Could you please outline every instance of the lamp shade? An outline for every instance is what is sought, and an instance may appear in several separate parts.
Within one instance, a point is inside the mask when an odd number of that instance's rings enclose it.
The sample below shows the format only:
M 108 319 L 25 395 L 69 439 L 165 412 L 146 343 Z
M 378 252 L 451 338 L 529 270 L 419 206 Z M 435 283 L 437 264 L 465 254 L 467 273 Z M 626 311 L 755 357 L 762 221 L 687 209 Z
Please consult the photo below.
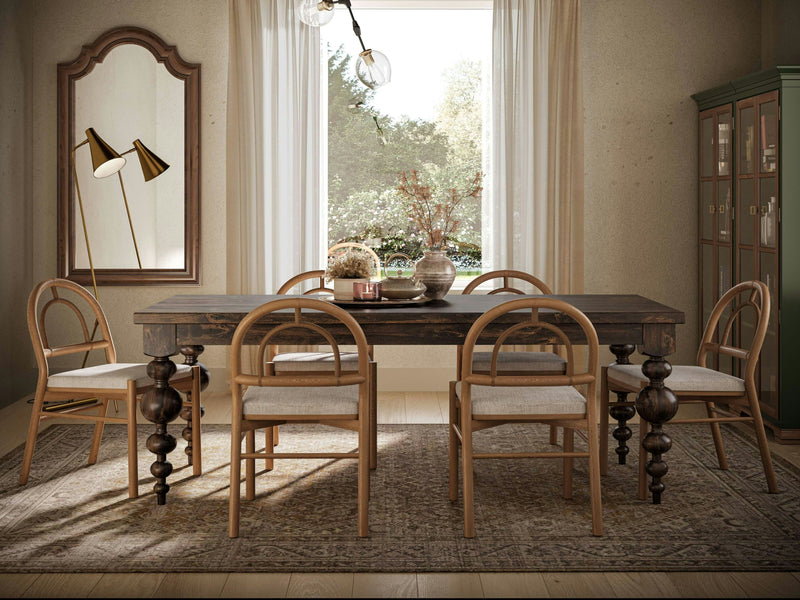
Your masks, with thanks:
M 168 169 L 170 166 L 151 151 L 138 139 L 132 143 L 137 153 L 144 177 L 144 181 L 150 181 Z
M 93 128 L 86 129 L 86 134 L 90 150 L 94 177 L 99 178 L 103 178 L 117 173 L 125 164 L 126 160 L 122 157 L 96 133 Z
M 317 27 L 324 25 L 330 22 L 334 15 L 334 6 L 332 2 L 324 0 L 320 1 L 316 0 L 297 0 L 295 11 L 297 16 L 300 21 L 310 26 Z
M 359 80 L 366 86 L 371 89 L 375 89 L 389 83 L 391 79 L 391 67 L 387 58 L 383 53 L 371 49 L 367 49 L 360 53 L 356 65 L 356 74 Z

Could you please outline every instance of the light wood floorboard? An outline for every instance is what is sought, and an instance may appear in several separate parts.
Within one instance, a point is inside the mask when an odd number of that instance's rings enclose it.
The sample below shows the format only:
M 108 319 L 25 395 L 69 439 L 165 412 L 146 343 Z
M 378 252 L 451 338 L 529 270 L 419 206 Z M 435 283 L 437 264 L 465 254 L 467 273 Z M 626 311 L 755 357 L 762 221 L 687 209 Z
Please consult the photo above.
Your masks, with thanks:
M 419 596 L 425 598 L 484 598 L 480 574 L 474 573 L 417 573 Z
M 681 597 L 680 593 L 670 580 L 666 573 L 638 572 L 612 572 L 605 575 L 616 597 L 625 598 L 668 598 Z
M 155 593 L 155 597 L 170 598 L 184 598 L 219 597 L 229 574 L 223 573 L 167 573 Z
M 418 597 L 417 575 L 413 573 L 355 573 L 354 577 L 352 598 L 414 598 Z
M 746 597 L 745 591 L 737 582 L 731 573 L 719 572 L 672 572 L 667 574 L 670 580 L 683 597 L 711 598 L 716 597 Z
M 762 573 L 732 573 L 732 577 L 743 590 L 748 597 L 759 598 L 795 598 L 800 597 L 800 582 L 792 573 L 778 572 L 764 572 Z
M 613 589 L 603 573 L 574 573 L 543 573 L 544 582 L 551 598 L 583 598 L 614 597 Z
M 42 573 L 25 591 L 21 597 L 46 598 L 86 598 L 102 577 L 102 573 L 79 573 L 75 574 L 63 573 Z
M 91 598 L 104 598 L 117 597 L 138 598 L 153 597 L 166 576 L 162 573 L 107 573 L 102 575 L 99 581 L 87 596 Z
M 545 598 L 550 597 L 542 573 L 481 573 L 480 576 L 485 598 Z
M 225 598 L 277 598 L 286 597 L 291 575 L 290 573 L 231 573 L 228 577 L 221 592 L 220 597 Z
M 442 415 L 437 397 L 431 393 L 425 392 L 405 392 L 406 412 L 406 423 L 421 424 L 442 424 L 447 423 L 446 416 Z
M 41 575 L 37 573 L 4 573 L 0 575 L 0 597 L 5 598 L 12 598 L 21 597 L 24 593 L 35 581 Z
M 348 598 L 352 597 L 354 577 L 353 573 L 293 573 L 290 578 L 289 586 L 287 592 L 287 597 L 320 598 Z

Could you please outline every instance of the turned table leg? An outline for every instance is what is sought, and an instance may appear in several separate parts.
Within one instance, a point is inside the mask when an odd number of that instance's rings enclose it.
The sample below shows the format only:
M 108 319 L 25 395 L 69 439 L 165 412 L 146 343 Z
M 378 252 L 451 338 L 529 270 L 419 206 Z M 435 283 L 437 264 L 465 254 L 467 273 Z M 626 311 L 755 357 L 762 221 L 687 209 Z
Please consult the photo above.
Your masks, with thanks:
M 147 367 L 147 373 L 155 382 L 153 387 L 146 391 L 141 400 L 140 409 L 144 417 L 156 425 L 156 431 L 148 437 L 146 444 L 148 449 L 157 456 L 150 468 L 151 474 L 157 479 L 154 488 L 157 498 L 157 504 L 162 505 L 166 504 L 166 495 L 170 488 L 165 479 L 171 474 L 173 468 L 172 464 L 166 460 L 168 453 L 176 448 L 176 439 L 167 432 L 167 424 L 177 418 L 183 406 L 183 401 L 179 392 L 169 385 L 169 378 L 176 372 L 176 366 L 168 356 L 154 357 Z
M 199 436 L 194 436 L 195 427 L 199 434 L 200 420 L 204 414 L 204 407 L 199 403 L 199 399 L 193 399 L 190 391 L 186 392 L 189 403 L 183 406 L 179 417 L 187 422 L 182 432 L 182 438 L 188 442 L 185 450 L 188 465 L 193 466 L 193 475 L 202 475 L 202 467 L 199 450 Z M 187 345 L 179 349 L 185 358 L 184 364 L 191 366 L 197 365 L 200 370 L 200 391 L 207 389 L 210 380 L 209 371 L 203 364 L 198 362 L 198 357 L 205 350 L 203 345 Z M 197 460 L 194 459 L 197 454 Z
M 662 494 L 665 488 L 661 480 L 668 471 L 668 466 L 662 459 L 664 454 L 671 448 L 672 443 L 671 438 L 662 430 L 662 425 L 673 417 L 678 411 L 678 402 L 676 396 L 664 383 L 664 379 L 671 373 L 672 367 L 662 356 L 649 356 L 642 366 L 642 372 L 650 381 L 638 394 L 636 398 L 636 409 L 640 416 L 652 425 L 651 431 L 647 434 L 642 443 L 643 448 L 652 456 L 645 468 L 646 472 L 652 479 L 649 485 L 653 498 L 653 504 L 660 504 Z M 641 426 L 647 426 L 644 422 Z
M 635 408 L 627 402 L 628 392 L 615 392 L 617 397 L 617 402 L 609 407 L 609 415 L 618 422 L 613 434 L 613 438 L 617 440 L 618 445 L 615 451 L 618 457 L 618 462 L 621 466 L 626 464 L 626 458 L 630 450 L 627 444 L 628 440 L 632 437 L 632 432 L 626 423 L 635 416 L 636 412 Z M 616 344 L 609 346 L 611 352 L 615 355 L 617 359 L 612 365 L 616 365 L 631 364 L 629 357 L 636 349 L 635 345 L 629 344 Z

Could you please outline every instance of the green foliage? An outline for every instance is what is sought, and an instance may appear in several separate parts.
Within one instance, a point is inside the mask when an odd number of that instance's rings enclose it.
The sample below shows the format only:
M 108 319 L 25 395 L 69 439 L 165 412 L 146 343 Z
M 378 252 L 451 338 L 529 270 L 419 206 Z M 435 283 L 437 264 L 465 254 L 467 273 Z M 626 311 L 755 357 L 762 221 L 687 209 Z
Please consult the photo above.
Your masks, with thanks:
M 329 133 L 328 164 L 329 242 L 375 240 L 374 248 L 382 260 L 394 252 L 402 252 L 416 259 L 422 256 L 422 235 L 408 216 L 407 209 L 395 190 L 401 171 L 417 170 L 436 194 L 454 187 L 461 189 L 481 168 L 480 64 L 462 60 L 443 74 L 448 86 L 445 96 L 437 109 L 437 121 L 404 118 L 396 120 L 377 111 L 372 105 L 374 93 L 357 81 L 353 73 L 352 57 L 340 47 L 329 56 L 328 123 Z M 480 263 L 481 203 L 472 201 L 461 205 L 460 226 L 449 246 L 451 255 L 460 248 L 473 248 L 463 258 L 471 264 Z M 389 141 L 387 145 L 381 145 L 378 140 L 375 118 Z M 360 102 L 360 108 L 350 108 Z

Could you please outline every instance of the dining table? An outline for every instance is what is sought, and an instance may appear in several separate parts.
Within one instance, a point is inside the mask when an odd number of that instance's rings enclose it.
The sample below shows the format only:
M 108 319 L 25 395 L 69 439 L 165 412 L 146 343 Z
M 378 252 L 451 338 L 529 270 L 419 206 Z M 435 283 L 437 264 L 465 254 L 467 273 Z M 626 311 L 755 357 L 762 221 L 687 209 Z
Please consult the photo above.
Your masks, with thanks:
M 610 405 L 610 416 L 617 421 L 613 436 L 619 442 L 616 451 L 620 463 L 624 464 L 631 432 L 626 423 L 637 413 L 652 427 L 642 443 L 651 457 L 646 466 L 653 503 L 660 504 L 665 488 L 663 480 L 668 468 L 663 456 L 671 448 L 671 440 L 662 427 L 677 413 L 678 400 L 665 383 L 671 370 L 667 357 L 676 350 L 676 325 L 684 323 L 684 312 L 639 295 L 627 294 L 574 294 L 544 296 L 564 301 L 584 312 L 594 326 L 601 344 L 608 345 L 618 364 L 631 364 L 630 357 L 637 350 L 646 357 L 641 368 L 649 383 L 636 395 L 635 408 L 626 402 L 626 394 L 617 394 L 617 402 Z M 168 381 L 177 368 L 170 357 L 181 354 L 185 364 L 196 365 L 206 345 L 230 345 L 236 326 L 250 311 L 267 302 L 287 296 L 271 295 L 175 295 L 134 313 L 134 322 L 143 328 L 143 353 L 150 357 L 148 373 L 155 383 L 142 397 L 140 407 L 143 416 L 155 425 L 155 432 L 147 439 L 147 448 L 156 456 L 150 470 L 156 481 L 153 488 L 159 505 L 165 504 L 169 486 L 167 479 L 174 468 L 166 458 L 176 447 L 176 440 L 167 430 L 167 425 L 179 416 L 189 421 L 183 435 L 191 445 L 192 434 L 191 412 L 183 410 L 183 399 Z M 525 295 L 479 294 L 451 294 L 442 299 L 424 302 L 346 303 L 345 308 L 362 327 L 369 345 L 462 345 L 471 326 L 485 312 L 501 303 Z M 539 320 L 557 323 L 574 344 L 586 343 L 580 328 L 556 311 L 542 310 Z M 330 315 L 310 310 L 304 318 L 327 327 L 339 344 L 353 341 L 346 329 L 333 325 Z M 272 312 L 253 331 L 253 337 L 244 342 L 258 344 L 260 334 L 279 323 L 293 320 L 293 310 Z M 487 328 L 479 343 L 493 343 L 500 330 L 525 318 L 525 312 L 506 313 L 497 326 Z M 275 339 L 276 343 L 291 344 L 320 343 L 317 339 L 306 339 L 302 330 L 292 330 L 285 339 Z M 516 344 L 536 344 L 547 340 L 536 339 L 527 334 L 507 341 Z M 377 411 L 370 410 L 371 430 L 376 431 Z M 208 370 L 202 367 L 203 387 L 208 384 Z

